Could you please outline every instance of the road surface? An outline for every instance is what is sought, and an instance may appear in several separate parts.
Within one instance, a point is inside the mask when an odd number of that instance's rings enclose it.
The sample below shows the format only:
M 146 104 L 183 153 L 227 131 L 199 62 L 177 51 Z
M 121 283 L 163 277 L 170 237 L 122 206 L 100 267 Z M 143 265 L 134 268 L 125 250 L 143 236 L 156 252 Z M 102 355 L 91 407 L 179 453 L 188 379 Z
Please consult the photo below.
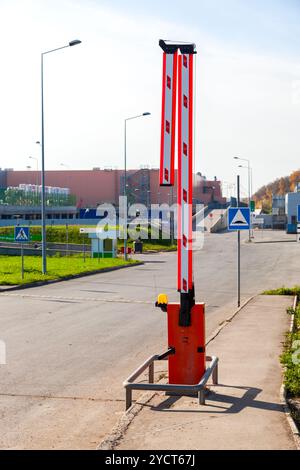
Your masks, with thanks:
M 166 292 L 171 300 L 178 300 L 176 289 L 176 253 L 142 255 L 145 265 L 108 273 L 104 273 L 45 286 L 0 294 L 0 339 L 6 343 L 7 365 L 0 365 L 0 448 L 76 448 L 93 449 L 110 431 L 124 410 L 124 392 L 122 382 L 146 357 L 166 349 L 166 315 L 153 306 L 158 293 Z M 207 332 L 212 332 L 236 307 L 236 233 L 220 234 L 206 234 L 203 249 L 194 253 L 196 296 L 198 301 L 203 301 L 207 304 L 206 314 Z M 300 245 L 294 242 L 295 237 L 278 232 L 266 232 L 256 235 L 256 243 L 246 244 L 247 232 L 242 238 L 242 300 L 266 289 L 300 283 Z

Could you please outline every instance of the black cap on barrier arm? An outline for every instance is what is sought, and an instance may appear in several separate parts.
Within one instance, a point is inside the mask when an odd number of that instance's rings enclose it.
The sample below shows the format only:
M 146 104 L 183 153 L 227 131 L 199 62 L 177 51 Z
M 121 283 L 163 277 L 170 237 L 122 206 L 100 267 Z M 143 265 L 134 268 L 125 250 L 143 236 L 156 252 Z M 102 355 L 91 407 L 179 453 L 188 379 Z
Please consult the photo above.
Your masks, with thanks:
M 196 45 L 193 43 L 177 42 L 160 39 L 159 41 L 159 45 L 163 50 L 165 53 L 169 54 L 173 54 L 179 49 L 182 54 L 196 54 Z

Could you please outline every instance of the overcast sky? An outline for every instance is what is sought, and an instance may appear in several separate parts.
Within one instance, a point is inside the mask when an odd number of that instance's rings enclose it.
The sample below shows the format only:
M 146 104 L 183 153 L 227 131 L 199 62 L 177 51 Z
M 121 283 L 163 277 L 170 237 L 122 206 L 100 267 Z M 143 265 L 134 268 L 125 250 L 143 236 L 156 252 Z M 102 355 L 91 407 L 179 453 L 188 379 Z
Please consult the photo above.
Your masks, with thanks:
M 75 169 L 114 167 L 123 168 L 123 150 L 124 118 L 147 111 L 152 112 L 152 116 L 128 122 L 128 165 L 132 168 L 147 165 L 159 167 L 161 96 L 162 52 L 158 45 L 159 38 L 195 42 L 197 46 L 196 73 L 196 169 L 210 178 L 214 176 L 226 181 L 234 181 L 237 166 L 233 159 L 235 155 L 250 159 L 253 167 L 255 188 L 300 167 L 299 132 L 300 102 L 300 0 L 192 0 L 188 1 L 82 0 L 0 0 L 1 75 L 0 80 L 0 167 L 22 169 L 34 162 L 27 157 L 39 157 L 40 148 L 34 142 L 40 138 L 40 52 L 67 44 L 72 39 L 82 39 L 81 45 L 50 54 L 45 57 L 45 145 L 46 169 L 62 168 L 61 163 Z M 241 169 L 243 189 L 247 186 L 246 171 Z

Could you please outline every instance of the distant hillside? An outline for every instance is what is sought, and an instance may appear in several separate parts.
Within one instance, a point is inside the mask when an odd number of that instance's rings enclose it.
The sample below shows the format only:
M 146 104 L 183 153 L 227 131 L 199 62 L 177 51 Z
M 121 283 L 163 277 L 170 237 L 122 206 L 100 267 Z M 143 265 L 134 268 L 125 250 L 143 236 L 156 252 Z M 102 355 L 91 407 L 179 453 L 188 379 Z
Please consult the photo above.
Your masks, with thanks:
M 272 195 L 284 195 L 289 192 L 293 192 L 297 185 L 300 181 L 300 170 L 296 170 L 289 176 L 282 177 L 277 179 L 269 184 L 262 187 L 253 195 L 253 199 L 255 200 L 256 204 L 256 208 L 260 208 L 267 213 L 271 212 L 272 206 Z

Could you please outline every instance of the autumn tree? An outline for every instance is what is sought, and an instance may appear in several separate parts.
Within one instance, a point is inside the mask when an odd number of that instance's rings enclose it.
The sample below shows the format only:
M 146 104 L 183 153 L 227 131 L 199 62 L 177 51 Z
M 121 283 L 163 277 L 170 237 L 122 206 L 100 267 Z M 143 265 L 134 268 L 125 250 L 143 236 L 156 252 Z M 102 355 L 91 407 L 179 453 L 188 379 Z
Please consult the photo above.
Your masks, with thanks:
M 253 196 L 257 208 L 261 208 L 263 211 L 268 213 L 271 212 L 272 206 L 272 201 L 273 195 L 278 195 L 283 196 L 287 193 L 291 191 L 293 192 L 297 186 L 298 183 L 300 183 L 300 170 L 296 170 L 289 176 L 282 177 L 275 180 L 267 185 L 262 186 Z
M 290 182 L 290 190 L 293 192 L 295 189 L 297 185 L 300 181 L 300 170 L 296 170 L 291 174 L 289 178 Z

